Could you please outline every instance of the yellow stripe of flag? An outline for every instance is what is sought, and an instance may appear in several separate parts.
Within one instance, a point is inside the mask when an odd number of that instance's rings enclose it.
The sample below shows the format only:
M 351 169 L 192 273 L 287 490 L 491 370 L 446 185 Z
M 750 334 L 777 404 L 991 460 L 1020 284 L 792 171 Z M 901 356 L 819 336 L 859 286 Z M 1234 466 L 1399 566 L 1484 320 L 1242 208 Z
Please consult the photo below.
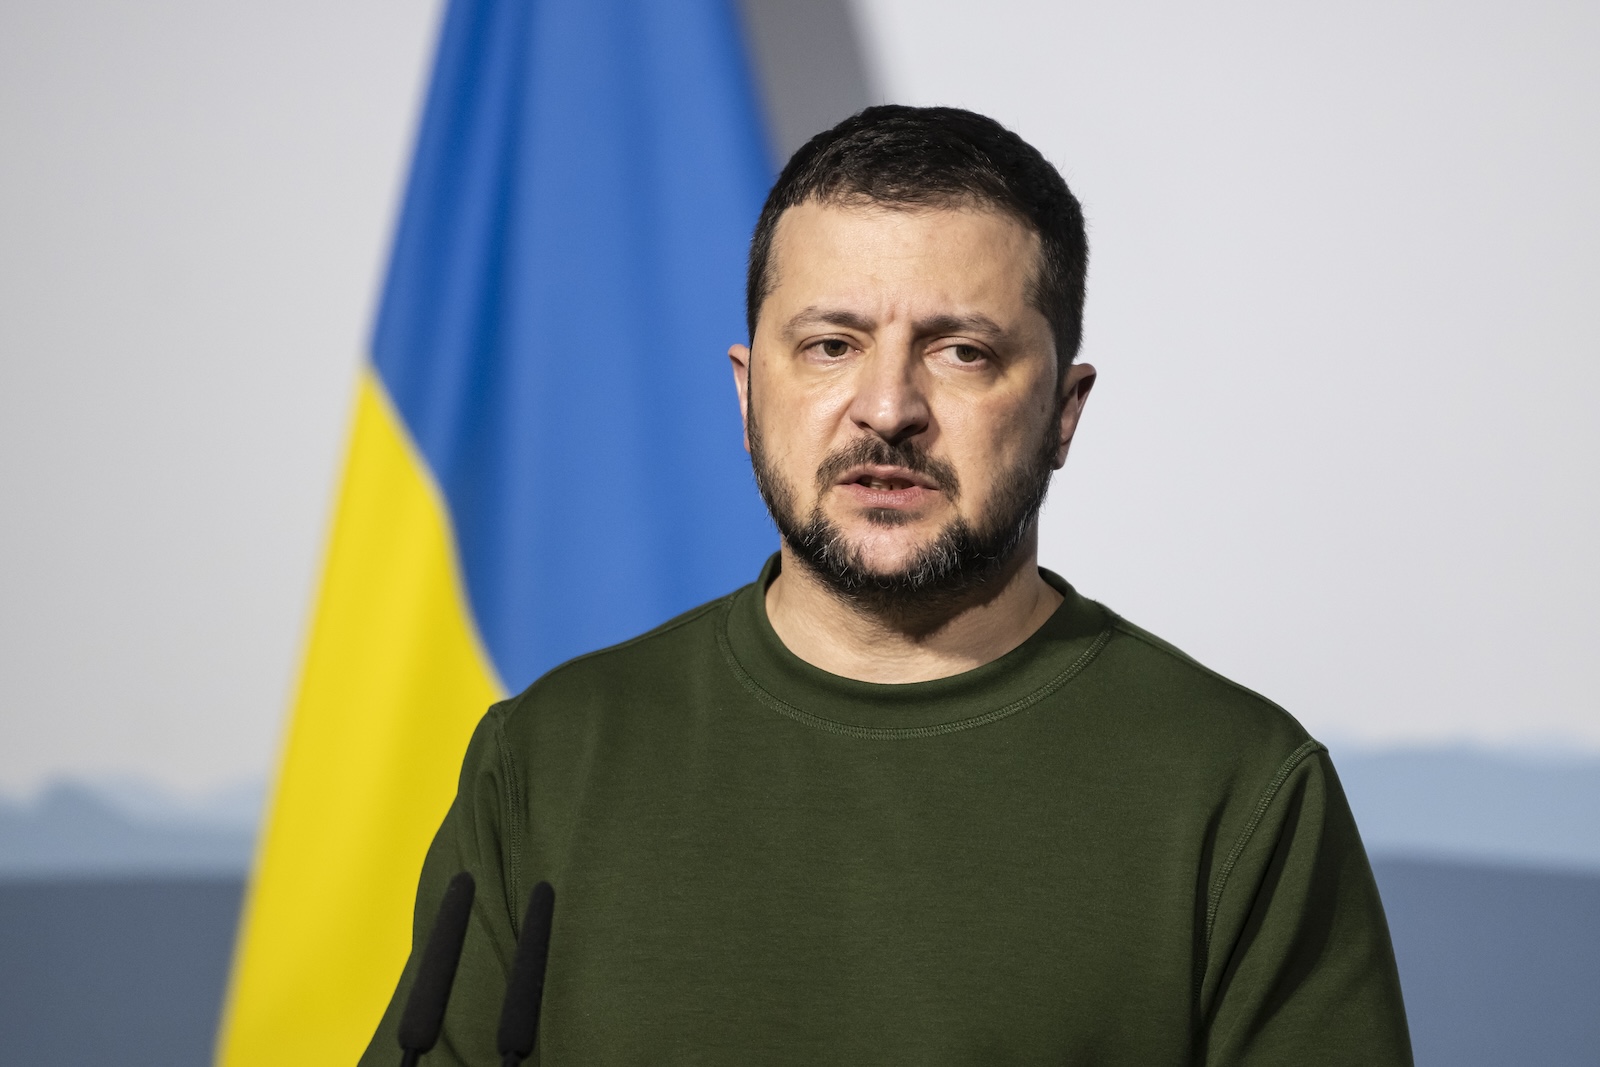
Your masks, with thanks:
M 455 775 L 473 727 L 502 691 L 470 621 L 446 508 L 371 368 L 363 376 L 332 537 L 285 751 L 245 913 L 218 1051 L 223 1067 L 348 1067 L 359 1058 L 389 998 L 408 951 L 412 902 L 422 858 L 455 790 Z

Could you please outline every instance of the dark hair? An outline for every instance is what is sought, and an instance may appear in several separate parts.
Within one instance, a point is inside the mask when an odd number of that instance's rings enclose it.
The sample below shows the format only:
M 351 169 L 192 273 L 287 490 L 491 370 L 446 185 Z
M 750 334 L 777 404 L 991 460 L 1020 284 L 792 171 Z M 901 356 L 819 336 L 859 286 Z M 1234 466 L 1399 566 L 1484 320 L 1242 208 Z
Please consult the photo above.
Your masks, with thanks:
M 1040 236 L 1042 255 L 1027 297 L 1051 325 L 1061 369 L 1075 360 L 1081 341 L 1088 249 L 1082 209 L 1058 171 L 1032 146 L 994 120 L 964 109 L 886 105 L 867 108 L 806 142 L 787 163 L 766 200 L 751 241 L 747 278 L 747 324 L 753 340 L 760 307 L 772 288 L 770 259 L 777 222 L 785 210 L 809 201 L 939 207 L 970 202 L 998 209 L 1017 218 Z

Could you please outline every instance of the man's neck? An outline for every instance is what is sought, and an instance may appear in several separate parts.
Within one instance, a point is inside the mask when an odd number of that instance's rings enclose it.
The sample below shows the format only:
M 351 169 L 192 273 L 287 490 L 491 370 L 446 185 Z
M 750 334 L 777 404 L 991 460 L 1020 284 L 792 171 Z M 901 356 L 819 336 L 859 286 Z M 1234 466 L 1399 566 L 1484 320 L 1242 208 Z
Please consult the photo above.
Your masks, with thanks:
M 957 603 L 936 618 L 909 627 L 868 611 L 840 596 L 809 570 L 783 545 L 781 572 L 767 589 L 765 604 L 770 623 L 786 647 L 804 661 L 830 673 L 858 680 L 885 683 L 908 683 L 950 676 L 989 663 L 1020 645 L 1046 622 L 1064 598 L 1038 574 L 1036 538 L 1029 538 L 1006 571 L 998 574 L 975 596 Z

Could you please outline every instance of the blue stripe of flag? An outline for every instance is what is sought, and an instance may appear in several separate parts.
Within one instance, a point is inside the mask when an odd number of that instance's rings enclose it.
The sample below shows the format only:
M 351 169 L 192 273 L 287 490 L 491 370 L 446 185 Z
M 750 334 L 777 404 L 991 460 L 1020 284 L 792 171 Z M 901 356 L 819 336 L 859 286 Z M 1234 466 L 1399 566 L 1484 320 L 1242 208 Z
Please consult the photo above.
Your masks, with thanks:
M 772 172 L 739 27 L 727 0 L 452 0 L 448 10 L 373 344 L 375 365 L 449 503 L 473 614 L 503 681 L 515 690 L 566 658 L 620 640 L 753 578 L 775 538 L 757 496 L 742 447 L 726 347 L 744 338 L 741 302 L 745 249 Z

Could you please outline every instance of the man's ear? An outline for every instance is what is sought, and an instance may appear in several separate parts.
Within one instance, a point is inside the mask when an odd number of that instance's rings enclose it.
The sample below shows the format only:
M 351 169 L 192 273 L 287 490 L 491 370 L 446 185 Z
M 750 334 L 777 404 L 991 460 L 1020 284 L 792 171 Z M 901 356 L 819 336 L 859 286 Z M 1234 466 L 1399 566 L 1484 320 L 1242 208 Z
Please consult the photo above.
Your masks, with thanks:
M 748 345 L 734 344 L 728 351 L 728 356 L 732 365 L 744 434 L 744 445 L 746 452 L 750 451 L 748 423 L 749 401 L 749 376 L 752 353 Z
M 1058 399 L 1059 443 L 1055 459 L 1055 469 L 1060 469 L 1064 464 L 1084 406 L 1095 381 L 1097 372 L 1092 365 L 1076 363 L 1069 366 L 1062 380 L 1060 394 Z

